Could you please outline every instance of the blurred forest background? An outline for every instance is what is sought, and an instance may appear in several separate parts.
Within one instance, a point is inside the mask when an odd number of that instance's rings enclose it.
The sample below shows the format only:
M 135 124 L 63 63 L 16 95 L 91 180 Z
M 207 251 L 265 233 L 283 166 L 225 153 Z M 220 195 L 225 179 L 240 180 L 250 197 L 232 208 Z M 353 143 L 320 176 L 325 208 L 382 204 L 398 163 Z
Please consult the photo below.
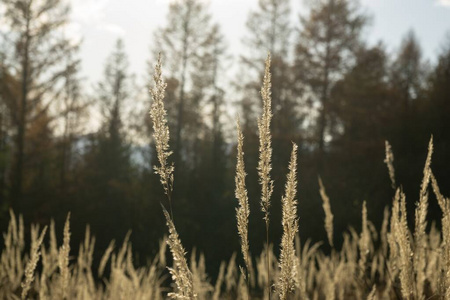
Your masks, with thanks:
M 78 246 L 88 223 L 96 237 L 96 249 L 104 250 L 111 239 L 122 240 L 128 230 L 132 230 L 131 240 L 140 264 L 158 250 L 158 240 L 167 232 L 160 204 L 165 198 L 158 178 L 151 169 L 156 161 L 148 112 L 151 104 L 148 90 L 157 53 L 162 52 L 167 89 L 166 98 L 175 168 L 174 218 L 184 246 L 190 251 L 195 247 L 206 254 L 206 265 L 214 270 L 240 246 L 236 230 L 234 186 L 235 156 L 235 120 L 238 113 L 244 129 L 247 178 L 251 210 L 249 234 L 255 254 L 260 252 L 265 239 L 265 228 L 259 206 L 259 188 L 256 170 L 258 155 L 257 118 L 261 110 L 260 89 L 265 56 L 269 50 L 272 56 L 273 134 L 273 178 L 275 182 L 271 214 L 271 241 L 277 244 L 281 236 L 281 197 L 292 141 L 299 145 L 299 222 L 301 239 L 325 240 L 324 218 L 318 185 L 319 174 L 327 188 L 335 218 L 335 240 L 350 225 L 360 228 L 362 201 L 366 200 L 370 219 L 379 228 L 385 206 L 391 204 L 393 193 L 384 159 L 385 140 L 389 140 L 394 150 L 397 180 L 409 197 L 409 209 L 413 209 L 418 196 L 428 141 L 434 135 L 433 170 L 445 195 L 450 192 L 450 38 L 444 39 L 438 56 L 432 64 L 423 58 L 419 40 L 412 31 L 406 32 L 399 48 L 393 53 L 387 51 L 383 41 L 369 47 L 364 34 L 371 18 L 356 0 L 308 1 L 309 9 L 292 22 L 290 0 L 260 0 L 256 10 L 249 12 L 247 24 L 242 37 L 245 51 L 240 55 L 236 74 L 230 76 L 230 56 L 223 33 L 204 0 L 171 1 L 165 25 L 154 32 L 148 57 L 141 60 L 148 65 L 147 85 L 139 85 L 130 70 L 124 42 L 119 39 L 105 60 L 103 77 L 91 91 L 80 74 L 80 43 L 73 42 L 65 33 L 70 7 L 61 0 L 0 0 L 0 228 L 5 232 L 9 208 L 24 215 L 25 221 L 48 224 L 52 217 L 61 227 L 68 212 L 72 213 L 72 244 Z M 440 213 L 437 204 L 431 201 L 430 213 L 436 220 Z M 92 130 L 92 123 L 100 123 L 98 130 Z

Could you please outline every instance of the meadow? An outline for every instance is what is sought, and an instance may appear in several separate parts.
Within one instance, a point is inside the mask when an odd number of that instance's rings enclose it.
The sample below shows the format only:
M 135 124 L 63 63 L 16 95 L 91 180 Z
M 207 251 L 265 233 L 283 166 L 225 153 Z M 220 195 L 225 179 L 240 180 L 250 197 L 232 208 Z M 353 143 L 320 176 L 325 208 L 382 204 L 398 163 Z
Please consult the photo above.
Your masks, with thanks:
M 0 269 L 0 299 L 268 299 L 450 299 L 450 200 L 441 194 L 437 180 L 432 171 L 433 138 L 429 143 L 413 224 L 408 224 L 406 202 L 415 197 L 408 195 L 408 200 L 395 176 L 393 150 L 387 141 L 385 162 L 392 187 L 392 205 L 385 208 L 381 229 L 377 230 L 367 216 L 366 201 L 361 206 L 361 228 L 359 232 L 352 228 L 342 233 L 344 242 L 341 247 L 334 246 L 332 200 L 327 195 L 325 187 L 319 177 L 320 192 L 325 217 L 323 223 L 328 239 L 318 243 L 303 240 L 298 231 L 303 224 L 297 215 L 297 184 L 297 145 L 293 143 L 290 161 L 287 170 L 284 195 L 281 200 L 283 234 L 276 240 L 269 240 L 271 203 L 281 199 L 272 199 L 273 184 L 271 177 L 272 150 L 270 129 L 272 120 L 270 54 L 266 61 L 261 93 L 263 109 L 258 121 L 259 147 L 258 175 L 261 189 L 260 206 L 263 213 L 267 236 L 263 252 L 253 256 L 248 236 L 249 202 L 258 199 L 249 199 L 246 187 L 245 157 L 243 150 L 245 139 L 237 120 L 235 192 L 236 200 L 236 234 L 240 237 L 241 248 L 230 254 L 230 260 L 221 262 L 219 274 L 206 274 L 205 253 L 192 249 L 189 254 L 183 246 L 183 236 L 178 235 L 172 207 L 172 192 L 176 187 L 174 173 L 176 166 L 171 162 L 170 135 L 164 103 L 165 87 L 160 58 L 155 66 L 151 112 L 158 162 L 155 168 L 167 199 L 160 199 L 167 226 L 167 236 L 160 241 L 159 253 L 144 266 L 137 266 L 134 262 L 132 245 L 129 241 L 130 231 L 121 243 L 112 241 L 98 264 L 94 263 L 95 239 L 87 225 L 84 240 L 77 249 L 71 248 L 70 213 L 65 223 L 63 232 L 56 232 L 54 221 L 47 226 L 31 225 L 29 240 L 25 237 L 24 219 L 11 211 L 9 224 L 4 234 L 4 247 L 1 254 Z M 442 220 L 430 220 L 427 216 L 430 192 L 434 194 L 442 211 Z M 280 256 L 276 255 L 275 246 L 280 248 Z M 242 256 L 243 264 L 238 265 L 238 257 Z M 332 251 L 324 250 L 324 245 L 329 245 Z

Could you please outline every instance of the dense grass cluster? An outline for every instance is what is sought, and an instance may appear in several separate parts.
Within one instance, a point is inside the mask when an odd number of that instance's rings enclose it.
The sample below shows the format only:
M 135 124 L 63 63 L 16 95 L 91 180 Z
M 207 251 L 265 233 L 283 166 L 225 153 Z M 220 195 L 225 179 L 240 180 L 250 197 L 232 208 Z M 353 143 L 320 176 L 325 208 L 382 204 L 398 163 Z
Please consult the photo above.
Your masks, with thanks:
M 450 200 L 441 194 L 431 168 L 433 141 L 430 140 L 419 198 L 416 206 L 414 231 L 408 225 L 405 194 L 395 181 L 394 158 L 390 144 L 386 143 L 386 162 L 393 189 L 392 207 L 385 209 L 383 222 L 379 232 L 368 218 L 365 201 L 361 209 L 361 232 L 351 229 L 343 234 L 343 244 L 340 249 L 334 246 L 332 204 L 319 177 L 319 182 L 325 217 L 323 221 L 332 253 L 326 254 L 321 248 L 322 243 L 301 242 L 297 228 L 302 225 L 297 216 L 297 145 L 293 144 L 282 203 L 282 218 L 283 234 L 280 238 L 280 256 L 275 255 L 273 248 L 278 241 L 269 241 L 268 234 L 265 248 L 259 256 L 252 257 L 248 236 L 249 200 L 245 181 L 246 177 L 243 148 L 244 137 L 237 121 L 237 158 L 235 184 L 235 193 L 238 203 L 236 210 L 237 225 L 244 265 L 238 266 L 235 252 L 228 262 L 222 262 L 214 283 L 206 272 L 205 258 L 192 249 L 189 260 L 177 230 L 172 211 L 171 195 L 174 187 L 174 165 L 170 163 L 169 133 L 163 99 L 165 90 L 160 59 L 155 68 L 155 86 L 151 92 L 153 99 L 151 113 L 159 165 L 155 167 L 168 199 L 169 211 L 162 207 L 168 225 L 168 236 L 161 241 L 159 254 L 145 266 L 137 267 L 133 262 L 133 253 L 128 233 L 121 246 L 116 247 L 114 240 L 103 255 L 97 269 L 93 267 L 95 239 L 87 227 L 84 242 L 79 246 L 78 255 L 70 248 L 70 214 L 65 224 L 62 243 L 58 244 L 54 223 L 50 224 L 49 230 L 32 224 L 30 250 L 26 251 L 23 220 L 12 212 L 8 228 L 4 234 L 5 243 L 0 262 L 0 299 L 160 299 L 168 297 L 176 299 L 438 299 L 450 299 Z M 272 116 L 271 103 L 270 55 L 267 59 L 261 95 L 263 100 L 263 112 L 258 124 L 260 136 L 260 158 L 258 166 L 261 188 L 261 205 L 267 232 L 269 231 L 269 215 L 273 183 L 270 176 L 272 151 L 270 125 Z M 428 193 L 432 190 L 442 211 L 441 232 L 433 222 L 430 227 L 427 219 Z M 170 260 L 166 256 L 167 244 L 171 254 Z

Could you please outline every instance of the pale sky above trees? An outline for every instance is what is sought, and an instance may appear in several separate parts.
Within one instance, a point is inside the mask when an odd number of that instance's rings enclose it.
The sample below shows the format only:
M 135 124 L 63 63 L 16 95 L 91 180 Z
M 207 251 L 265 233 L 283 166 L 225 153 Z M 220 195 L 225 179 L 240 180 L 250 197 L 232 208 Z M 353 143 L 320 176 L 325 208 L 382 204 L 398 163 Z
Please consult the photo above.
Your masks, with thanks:
M 71 0 L 72 8 L 72 23 L 70 27 L 69 34 L 75 38 L 83 38 L 83 43 L 81 49 L 81 56 L 83 63 L 83 73 L 90 82 L 94 82 L 98 80 L 103 69 L 104 60 L 110 51 L 118 37 L 124 38 L 126 50 L 130 58 L 130 71 L 137 74 L 138 78 L 142 78 L 146 67 L 146 62 L 150 56 L 150 48 L 154 48 L 153 41 L 153 31 L 164 24 L 170 0 Z M 366 39 L 373 44 L 380 40 L 384 41 L 388 51 L 393 53 L 400 45 L 401 40 L 410 28 L 414 30 L 421 44 L 425 58 L 434 60 L 446 35 L 450 30 L 450 0 L 361 0 L 362 7 L 372 18 L 371 26 L 366 30 Z M 245 24 L 249 11 L 257 6 L 257 0 L 204 0 L 209 3 L 213 18 L 222 28 L 229 46 L 229 51 L 237 62 L 237 57 L 245 51 L 241 42 L 246 30 Z M 298 13 L 305 13 L 305 0 L 292 0 L 292 19 L 298 27 Z

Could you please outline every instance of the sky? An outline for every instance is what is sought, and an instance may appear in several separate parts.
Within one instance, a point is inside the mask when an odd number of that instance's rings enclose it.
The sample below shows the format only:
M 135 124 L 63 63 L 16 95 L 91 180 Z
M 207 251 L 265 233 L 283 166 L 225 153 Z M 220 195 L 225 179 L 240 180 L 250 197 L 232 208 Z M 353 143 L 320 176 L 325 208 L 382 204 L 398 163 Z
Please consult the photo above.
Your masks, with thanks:
M 130 63 L 130 71 L 143 80 L 147 67 L 147 61 L 150 57 L 150 49 L 158 45 L 151 45 L 153 38 L 153 32 L 158 28 L 164 26 L 169 3 L 174 0 L 69 0 L 72 6 L 71 21 L 69 32 L 75 38 L 82 38 L 81 54 L 83 75 L 89 82 L 94 83 L 101 78 L 105 61 L 112 49 L 116 40 L 120 37 L 124 40 Z M 400 45 L 402 38 L 408 30 L 413 29 L 420 41 L 425 58 L 433 63 L 446 36 L 450 34 L 450 0 L 360 0 L 363 10 L 370 15 L 372 20 L 370 25 L 364 33 L 364 38 L 372 45 L 382 39 L 389 53 L 394 53 Z M 245 24 L 249 11 L 256 8 L 258 0 L 201 0 L 209 3 L 209 9 L 215 21 L 219 23 L 227 41 L 229 53 L 236 58 L 245 50 L 241 42 L 246 30 Z M 305 0 L 291 0 L 293 21 L 298 25 L 298 15 L 307 13 Z

